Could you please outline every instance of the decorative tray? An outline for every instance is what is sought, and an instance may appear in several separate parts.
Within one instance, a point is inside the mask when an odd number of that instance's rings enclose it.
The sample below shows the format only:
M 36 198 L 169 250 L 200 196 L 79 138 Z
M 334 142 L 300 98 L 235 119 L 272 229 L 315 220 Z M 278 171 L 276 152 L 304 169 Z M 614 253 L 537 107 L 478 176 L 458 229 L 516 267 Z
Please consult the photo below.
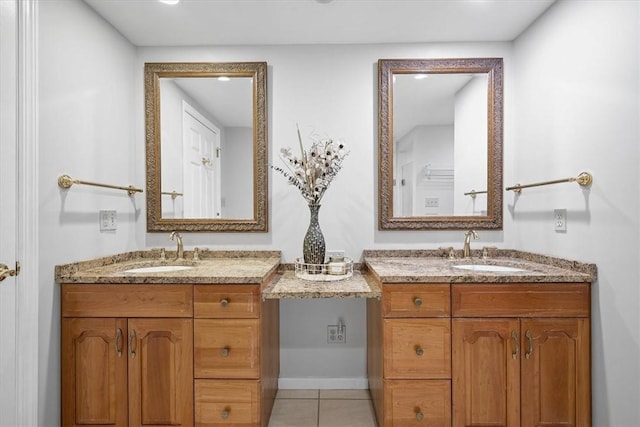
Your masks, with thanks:
M 295 274 L 297 278 L 309 281 L 336 281 L 348 279 L 353 276 L 353 260 L 349 258 L 345 257 L 343 261 L 337 262 L 332 261 L 324 264 L 315 264 L 305 263 L 303 258 L 297 258 L 295 261 Z

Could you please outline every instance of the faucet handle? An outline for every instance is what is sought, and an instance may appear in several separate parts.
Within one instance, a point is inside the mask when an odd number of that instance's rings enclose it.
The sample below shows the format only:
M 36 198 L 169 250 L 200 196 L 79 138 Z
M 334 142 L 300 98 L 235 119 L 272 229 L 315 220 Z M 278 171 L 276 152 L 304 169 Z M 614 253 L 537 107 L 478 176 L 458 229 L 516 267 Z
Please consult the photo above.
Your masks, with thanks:
M 166 252 L 165 248 L 160 248 L 160 261 L 166 261 Z
M 198 261 L 199 259 L 199 249 L 198 247 L 194 247 L 193 252 L 193 259 L 194 261 Z

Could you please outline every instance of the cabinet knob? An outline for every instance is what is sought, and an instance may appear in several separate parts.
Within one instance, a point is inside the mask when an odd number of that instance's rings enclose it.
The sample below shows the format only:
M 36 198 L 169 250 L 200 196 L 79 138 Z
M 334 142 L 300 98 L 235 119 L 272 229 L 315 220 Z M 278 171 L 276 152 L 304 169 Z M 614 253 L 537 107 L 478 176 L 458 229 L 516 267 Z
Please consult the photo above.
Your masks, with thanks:
M 223 419 L 227 419 L 229 417 L 230 411 L 231 410 L 230 407 L 226 407 L 221 413 L 221 418 Z
M 422 356 L 424 353 L 424 351 L 422 347 L 418 345 L 415 350 L 417 356 Z
M 424 417 L 424 415 L 420 410 L 420 408 L 417 408 L 416 410 L 416 414 L 415 416 L 417 421 L 422 421 Z
M 413 302 L 416 307 L 420 307 L 422 304 L 422 299 L 418 297 L 414 298 Z
M 229 304 L 229 300 L 225 298 L 220 301 L 220 305 L 223 307 L 227 307 Z
M 229 347 L 225 347 L 221 349 L 220 353 L 222 357 L 226 357 L 228 356 L 230 352 L 230 348 Z

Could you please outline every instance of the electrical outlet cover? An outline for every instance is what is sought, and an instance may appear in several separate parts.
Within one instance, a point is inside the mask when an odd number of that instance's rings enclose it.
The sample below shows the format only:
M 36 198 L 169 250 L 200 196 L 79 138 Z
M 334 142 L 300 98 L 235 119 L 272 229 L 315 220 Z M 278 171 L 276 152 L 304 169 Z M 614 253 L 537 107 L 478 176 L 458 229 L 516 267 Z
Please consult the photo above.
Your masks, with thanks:
M 554 209 L 554 228 L 556 232 L 566 232 L 567 228 L 567 209 Z

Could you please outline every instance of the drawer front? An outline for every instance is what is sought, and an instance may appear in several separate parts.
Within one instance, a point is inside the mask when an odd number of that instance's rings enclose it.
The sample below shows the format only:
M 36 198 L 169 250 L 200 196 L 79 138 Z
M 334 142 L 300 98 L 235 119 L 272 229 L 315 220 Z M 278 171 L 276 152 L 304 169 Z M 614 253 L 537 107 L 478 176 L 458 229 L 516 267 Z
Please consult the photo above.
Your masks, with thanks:
M 386 317 L 447 317 L 450 313 L 450 284 L 434 284 L 428 285 L 412 284 L 406 285 L 400 284 L 398 285 L 384 285 L 383 290 L 383 315 Z
M 193 285 L 153 285 L 125 284 L 105 285 L 83 284 L 63 284 L 62 289 L 62 317 L 193 317 L 193 305 L 192 301 L 193 291 Z
M 196 426 L 223 426 L 227 425 L 240 426 L 258 426 L 260 419 L 260 382 L 256 380 L 195 380 L 195 420 Z
M 259 321 L 254 319 L 195 319 L 194 324 L 194 362 L 195 378 L 259 378 L 259 361 L 260 357 L 259 346 Z
M 194 316 L 197 318 L 258 318 L 260 314 L 260 290 L 258 285 L 194 285 Z
M 384 319 L 383 324 L 383 330 L 385 343 L 384 350 L 384 377 L 391 379 L 439 379 L 451 377 L 451 326 L 450 319 L 430 318 L 432 319 Z
M 575 284 L 533 284 L 493 285 L 487 284 L 453 285 L 452 292 L 452 307 L 454 317 L 588 317 L 590 310 L 590 289 L 589 284 L 583 283 Z
M 451 426 L 451 385 L 449 380 L 423 380 L 415 381 L 393 380 L 384 380 L 384 426 L 418 427 L 435 426 Z

